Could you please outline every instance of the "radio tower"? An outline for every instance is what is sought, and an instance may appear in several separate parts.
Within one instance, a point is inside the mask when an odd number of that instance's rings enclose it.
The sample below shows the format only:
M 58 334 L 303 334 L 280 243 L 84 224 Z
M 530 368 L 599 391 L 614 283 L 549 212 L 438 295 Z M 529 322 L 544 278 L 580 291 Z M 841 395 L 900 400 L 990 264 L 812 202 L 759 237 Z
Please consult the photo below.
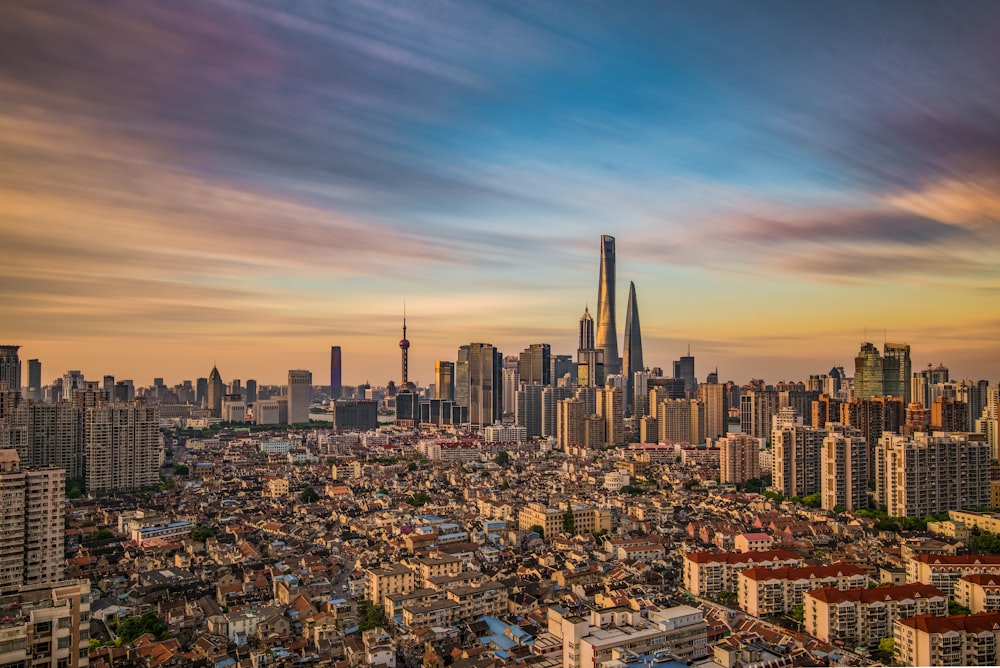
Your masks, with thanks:
M 402 373 L 401 384 L 401 388 L 407 386 L 408 382 L 408 351 L 410 344 L 406 337 L 406 329 L 405 304 L 404 302 L 403 325 L 403 336 L 399 343 L 399 346 L 401 350 L 401 367 Z

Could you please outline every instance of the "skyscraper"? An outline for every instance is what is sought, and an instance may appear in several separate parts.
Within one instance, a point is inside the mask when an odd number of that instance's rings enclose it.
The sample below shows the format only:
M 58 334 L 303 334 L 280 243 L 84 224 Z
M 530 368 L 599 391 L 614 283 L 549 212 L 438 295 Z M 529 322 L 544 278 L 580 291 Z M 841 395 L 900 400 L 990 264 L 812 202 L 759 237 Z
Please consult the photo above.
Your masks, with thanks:
M 63 574 L 64 560 L 64 510 L 66 471 L 53 467 L 35 470 L 20 469 L 18 454 L 13 449 L 5 449 L 0 452 L 0 525 L 3 529 L 0 533 L 0 590 L 12 585 L 36 584 L 60 580 Z
M 36 401 L 40 401 L 42 388 L 41 379 L 41 362 L 37 359 L 28 359 L 28 389 L 27 398 Z
M 336 399 L 341 398 L 342 390 L 342 355 L 340 346 L 331 346 L 331 359 L 330 376 L 331 398 Z
M 207 403 L 212 417 L 221 417 L 221 413 L 222 399 L 225 392 L 225 387 L 220 374 L 214 365 L 208 379 L 207 392 Z
M 589 308 L 585 308 L 585 312 L 581 317 L 579 323 L 579 337 L 577 357 L 577 377 L 579 386 L 603 386 L 606 371 L 604 350 L 595 348 L 594 327 L 593 320 L 589 313 Z
M 532 344 L 526 349 L 520 353 L 518 360 L 518 376 L 520 384 L 528 384 L 547 385 L 551 384 L 551 353 L 549 344 Z
M 118 402 L 101 404 L 86 410 L 85 434 L 86 448 L 86 490 L 95 494 L 135 490 L 152 487 L 159 484 L 159 460 L 160 440 L 158 408 L 136 401 L 128 404 Z M 222 394 L 219 393 L 220 411 Z
M 0 348 L 0 389 L 7 389 L 12 391 L 19 392 L 21 388 L 21 365 L 18 354 L 19 345 L 2 345 Z
M 585 312 L 581 317 L 579 323 L 578 350 L 585 350 L 594 349 L 595 345 L 595 336 L 593 319 L 589 313 L 589 307 L 585 307 Z
M 0 448 L 14 448 L 18 453 L 21 465 L 30 468 L 40 468 L 53 466 L 64 469 L 69 479 L 82 479 L 84 475 L 84 407 L 77 403 L 62 401 L 52 403 L 30 402 L 21 403 L 0 420 Z
M 608 235 L 601 235 L 601 258 L 598 295 L 598 305 L 596 339 L 596 347 L 604 352 L 603 358 L 606 374 L 618 374 L 622 370 L 618 354 L 615 300 L 615 237 Z
M 457 355 L 457 360 L 454 366 L 454 400 L 458 406 L 468 409 L 470 405 L 469 380 L 470 346 L 464 345 L 459 348 Z
M 630 413 L 634 412 L 634 373 L 644 370 L 640 324 L 634 282 L 630 282 L 629 293 L 626 312 L 623 347 L 622 372 L 625 377 L 625 411 Z
M 491 425 L 502 417 L 503 398 L 502 373 L 503 358 L 500 352 L 490 343 L 470 343 L 469 348 L 468 375 L 469 419 L 470 427 L 481 428 Z
M 861 347 L 855 359 L 854 397 L 867 398 L 874 396 L 884 396 L 884 367 L 883 360 L 875 346 L 869 342 L 864 342 Z
M 288 424 L 300 424 L 309 422 L 309 406 L 311 401 L 312 375 L 309 370 L 288 370 Z
M 697 387 L 697 381 L 695 375 L 695 359 L 690 353 L 690 347 L 689 345 L 687 355 L 673 362 L 673 375 L 675 379 L 680 379 L 684 381 L 684 391 L 690 397 Z
M 448 361 L 440 360 L 435 363 L 435 378 L 436 398 L 451 401 L 455 399 L 455 363 Z
M 908 405 L 911 400 L 911 390 L 910 379 L 912 373 L 910 355 L 910 348 L 909 344 L 884 343 L 883 376 L 883 390 L 886 396 L 902 397 L 904 401 L 904 405 Z

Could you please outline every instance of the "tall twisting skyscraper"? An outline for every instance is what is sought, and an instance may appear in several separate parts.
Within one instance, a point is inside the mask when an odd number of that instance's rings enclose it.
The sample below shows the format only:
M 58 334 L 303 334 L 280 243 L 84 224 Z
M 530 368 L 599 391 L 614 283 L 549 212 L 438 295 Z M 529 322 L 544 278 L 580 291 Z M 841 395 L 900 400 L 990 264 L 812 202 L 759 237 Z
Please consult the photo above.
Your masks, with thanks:
M 601 258 L 598 297 L 598 304 L 596 342 L 596 347 L 604 352 L 604 361 L 605 371 L 608 375 L 620 373 L 621 367 L 618 352 L 617 340 L 615 298 L 615 238 L 609 235 L 601 235 Z
M 629 293 L 627 305 L 623 347 L 622 371 L 625 376 L 625 410 L 632 413 L 634 404 L 634 372 L 644 371 L 639 316 L 636 298 L 634 282 L 630 282 Z

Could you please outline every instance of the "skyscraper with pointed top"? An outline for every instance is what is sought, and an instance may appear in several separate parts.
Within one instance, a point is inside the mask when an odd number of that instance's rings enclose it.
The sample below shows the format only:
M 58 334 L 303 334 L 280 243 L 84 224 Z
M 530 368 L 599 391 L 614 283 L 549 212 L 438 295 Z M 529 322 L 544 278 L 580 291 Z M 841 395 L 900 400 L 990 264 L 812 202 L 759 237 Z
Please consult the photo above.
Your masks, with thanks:
M 608 235 L 601 235 L 601 258 L 598 297 L 598 304 L 596 328 L 596 348 L 604 351 L 604 366 L 606 374 L 616 374 L 621 372 L 621 361 L 618 354 L 616 320 L 615 297 L 615 237 Z
M 208 379 L 207 394 L 207 401 L 208 407 L 211 412 L 212 417 L 221 417 L 222 399 L 225 389 L 221 376 L 216 366 L 214 365 Z
M 627 304 L 623 346 L 622 370 L 625 377 L 625 411 L 633 412 L 634 402 L 634 376 L 635 372 L 644 370 L 640 324 L 634 282 L 630 281 L 629 292 Z

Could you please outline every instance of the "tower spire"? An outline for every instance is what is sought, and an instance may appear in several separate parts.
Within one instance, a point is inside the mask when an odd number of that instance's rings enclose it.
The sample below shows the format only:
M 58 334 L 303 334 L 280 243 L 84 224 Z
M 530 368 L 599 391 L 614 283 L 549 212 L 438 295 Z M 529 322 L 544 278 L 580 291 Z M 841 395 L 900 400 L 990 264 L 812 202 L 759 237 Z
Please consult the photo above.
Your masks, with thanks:
M 604 351 L 604 366 L 607 374 L 618 374 L 621 370 L 621 360 L 618 352 L 616 322 L 615 293 L 615 237 L 608 235 L 601 235 L 601 255 L 596 325 L 596 348 Z
M 634 373 L 644 369 L 639 316 L 634 282 L 630 281 L 628 298 L 626 310 L 623 347 L 622 372 L 625 376 L 625 402 L 627 410 L 634 411 Z
M 405 300 L 404 299 L 403 310 L 402 338 L 399 343 L 401 351 L 401 387 L 405 387 L 408 383 L 408 351 L 410 343 L 407 338 L 406 331 L 407 331 L 406 320 Z

